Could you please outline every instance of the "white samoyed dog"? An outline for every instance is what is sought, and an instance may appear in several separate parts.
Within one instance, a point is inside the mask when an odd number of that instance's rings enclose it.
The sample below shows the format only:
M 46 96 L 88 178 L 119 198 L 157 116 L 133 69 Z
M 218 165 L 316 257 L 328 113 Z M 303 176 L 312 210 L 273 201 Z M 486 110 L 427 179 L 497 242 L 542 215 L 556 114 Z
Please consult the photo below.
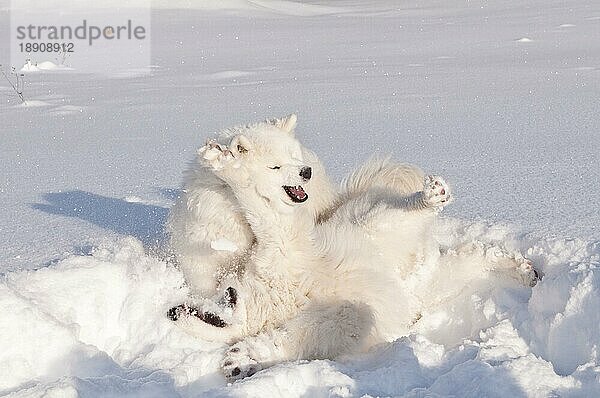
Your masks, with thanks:
M 370 161 L 350 177 L 337 196 L 324 174 L 315 156 L 308 153 L 293 136 L 294 117 L 227 130 L 219 136 L 230 141 L 226 145 L 213 140 L 199 151 L 198 166 L 190 175 L 185 195 L 192 199 L 182 200 L 180 206 L 188 206 L 189 227 L 171 229 L 172 243 L 190 236 L 172 237 L 178 231 L 200 234 L 200 238 L 179 247 L 210 247 L 218 253 L 201 254 L 188 264 L 201 270 L 186 273 L 186 278 L 198 271 L 200 288 L 213 293 L 216 286 L 226 293 L 224 299 L 231 312 L 214 318 L 191 312 L 177 313 L 178 323 L 189 331 L 203 338 L 236 343 L 226 353 L 222 366 L 224 373 L 231 379 L 244 377 L 274 363 L 292 359 L 334 358 L 366 349 L 372 345 L 405 335 L 426 309 L 454 295 L 472 278 L 480 276 L 484 269 L 496 268 L 509 270 L 527 284 L 534 284 L 536 275 L 529 261 L 511 256 L 487 256 L 485 248 L 462 248 L 442 257 L 433 235 L 433 226 L 437 213 L 450 201 L 450 189 L 442 178 L 433 176 L 424 177 L 420 170 L 383 161 Z M 186 210 L 175 210 L 170 224 L 185 223 Z M 206 233 L 205 212 L 214 213 L 214 232 Z M 451 275 L 459 275 L 458 281 L 449 282 Z M 211 259 L 210 265 L 202 264 L 203 257 Z M 244 254 L 238 257 L 234 254 L 241 249 Z M 224 247 L 236 250 L 215 250 Z

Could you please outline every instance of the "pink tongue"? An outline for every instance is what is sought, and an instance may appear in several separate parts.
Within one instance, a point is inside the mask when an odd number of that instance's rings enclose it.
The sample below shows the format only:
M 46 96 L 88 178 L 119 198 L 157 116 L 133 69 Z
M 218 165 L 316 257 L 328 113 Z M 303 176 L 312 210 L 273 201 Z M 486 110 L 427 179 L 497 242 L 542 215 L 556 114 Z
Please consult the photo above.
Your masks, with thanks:
M 299 187 L 290 187 L 290 190 L 297 198 L 302 199 L 306 196 L 306 194 L 302 188 L 303 187 L 297 186 Z

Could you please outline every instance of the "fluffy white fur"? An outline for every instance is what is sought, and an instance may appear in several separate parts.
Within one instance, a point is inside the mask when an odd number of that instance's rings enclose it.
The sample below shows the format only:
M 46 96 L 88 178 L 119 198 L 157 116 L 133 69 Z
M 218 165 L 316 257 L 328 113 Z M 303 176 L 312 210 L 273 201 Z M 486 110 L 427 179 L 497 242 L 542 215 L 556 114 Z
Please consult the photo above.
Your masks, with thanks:
M 240 296 L 228 327 L 216 328 L 193 317 L 180 319 L 181 326 L 204 338 L 236 342 L 227 353 L 222 364 L 225 375 L 234 379 L 249 375 L 270 364 L 289 359 L 333 358 L 358 351 L 405 334 L 422 313 L 439 301 L 456 295 L 461 285 L 446 282 L 450 273 L 458 273 L 465 284 L 487 268 L 500 267 L 512 270 L 529 283 L 534 277 L 530 264 L 504 255 L 490 258 L 485 248 L 467 248 L 441 256 L 432 234 L 436 214 L 449 200 L 449 188 L 440 177 L 424 177 L 418 169 L 382 161 L 370 161 L 347 180 L 341 194 L 335 195 L 315 157 L 308 153 L 291 134 L 289 118 L 231 129 L 220 136 L 230 144 L 212 143 L 200 150 L 199 165 L 192 169 L 185 194 L 171 218 L 172 241 L 189 283 L 198 285 L 200 291 L 214 292 L 215 286 L 234 287 Z M 209 250 L 210 243 L 223 237 L 234 243 L 245 254 L 219 253 Z M 303 186 L 309 194 L 307 203 L 295 203 L 281 186 Z M 299 172 L 309 165 L 315 168 L 309 182 Z

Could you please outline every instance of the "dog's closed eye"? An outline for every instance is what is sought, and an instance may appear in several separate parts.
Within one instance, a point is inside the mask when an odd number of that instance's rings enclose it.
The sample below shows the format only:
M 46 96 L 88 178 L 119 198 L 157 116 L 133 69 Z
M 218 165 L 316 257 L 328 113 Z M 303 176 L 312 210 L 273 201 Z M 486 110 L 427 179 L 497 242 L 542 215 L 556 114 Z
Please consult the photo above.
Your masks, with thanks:
M 269 166 L 268 168 L 275 170 L 282 168 L 279 166 Z

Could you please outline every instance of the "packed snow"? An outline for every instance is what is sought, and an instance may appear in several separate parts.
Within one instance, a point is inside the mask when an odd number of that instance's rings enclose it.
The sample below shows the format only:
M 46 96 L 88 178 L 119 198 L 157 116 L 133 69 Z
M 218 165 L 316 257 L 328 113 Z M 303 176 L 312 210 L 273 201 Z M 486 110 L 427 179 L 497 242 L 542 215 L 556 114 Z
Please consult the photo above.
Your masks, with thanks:
M 4 211 L 0 215 L 0 395 L 15 397 L 248 397 L 255 396 L 362 397 L 589 397 L 600 396 L 600 211 L 600 138 L 600 6 L 593 0 L 573 1 L 356 1 L 213 0 L 202 2 L 153 2 L 151 74 L 131 73 L 84 74 L 65 68 L 45 68 L 53 59 L 31 59 L 38 70 L 25 74 L 24 105 L 5 80 L 0 83 L 0 195 Z M 442 247 L 451 248 L 465 242 L 493 242 L 525 254 L 544 275 L 534 288 L 523 287 L 502 275 L 491 274 L 418 320 L 411 335 L 344 360 L 301 361 L 281 364 L 229 385 L 218 368 L 226 346 L 192 338 L 165 317 L 167 310 L 188 295 L 181 273 L 163 259 L 163 225 L 170 206 L 178 195 L 182 172 L 208 134 L 223 127 L 298 112 L 298 137 L 321 158 L 332 177 L 338 180 L 374 153 L 388 154 L 442 176 L 452 183 L 456 198 L 435 228 Z M 0 20 L 5 20 L 11 6 L 0 2 Z M 231 242 L 218 241 L 215 250 L 231 250 Z

